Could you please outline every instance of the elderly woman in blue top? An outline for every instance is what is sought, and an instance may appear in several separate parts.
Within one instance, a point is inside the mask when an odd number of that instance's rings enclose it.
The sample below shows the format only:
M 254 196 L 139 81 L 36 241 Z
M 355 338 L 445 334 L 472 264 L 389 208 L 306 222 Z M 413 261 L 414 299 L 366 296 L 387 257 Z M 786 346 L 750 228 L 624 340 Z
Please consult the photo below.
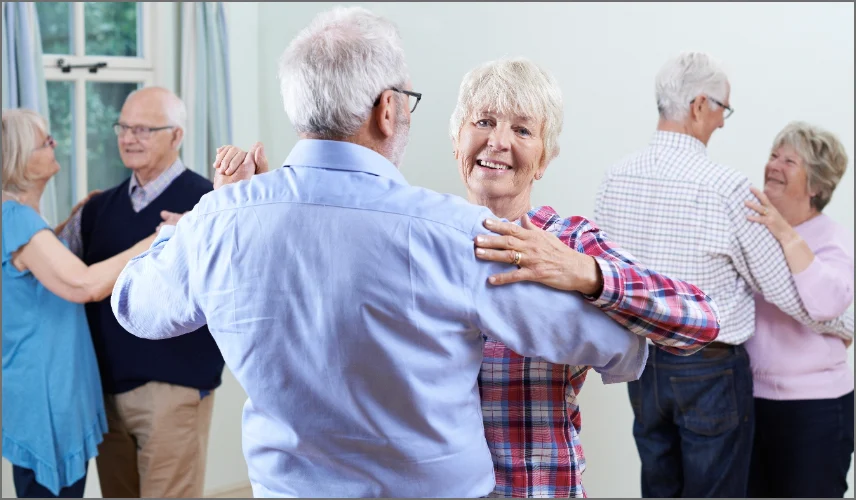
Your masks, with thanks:
M 15 109 L 2 112 L 2 381 L 2 455 L 12 463 L 16 496 L 23 498 L 83 497 L 88 460 L 97 455 L 97 448 L 107 427 L 97 363 L 84 310 L 83 303 L 100 300 L 110 295 L 114 283 L 125 264 L 151 244 L 153 235 L 115 257 L 88 267 L 69 251 L 39 214 L 39 201 L 47 182 L 60 168 L 54 153 L 55 142 L 47 132 L 46 120 L 34 111 Z

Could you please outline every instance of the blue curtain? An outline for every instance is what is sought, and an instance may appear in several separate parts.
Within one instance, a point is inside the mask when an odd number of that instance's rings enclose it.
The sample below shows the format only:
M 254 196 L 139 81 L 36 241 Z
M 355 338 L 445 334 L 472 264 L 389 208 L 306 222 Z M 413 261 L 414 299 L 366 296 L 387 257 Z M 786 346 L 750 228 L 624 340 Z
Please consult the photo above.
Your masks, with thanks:
M 232 113 L 231 92 L 228 74 L 229 59 L 224 4 L 220 2 L 182 2 L 180 11 L 181 53 L 180 95 L 187 106 L 188 115 L 182 152 L 183 161 L 187 167 L 208 178 L 212 178 L 212 167 L 218 146 L 232 143 Z
M 35 4 L 31 2 L 3 2 L 2 9 L 2 109 L 25 108 L 37 111 L 49 121 L 49 113 L 47 101 L 47 89 L 42 66 L 42 47 L 37 14 Z M 41 214 L 52 226 L 57 224 L 57 206 L 55 180 L 51 179 L 48 183 L 40 201 Z

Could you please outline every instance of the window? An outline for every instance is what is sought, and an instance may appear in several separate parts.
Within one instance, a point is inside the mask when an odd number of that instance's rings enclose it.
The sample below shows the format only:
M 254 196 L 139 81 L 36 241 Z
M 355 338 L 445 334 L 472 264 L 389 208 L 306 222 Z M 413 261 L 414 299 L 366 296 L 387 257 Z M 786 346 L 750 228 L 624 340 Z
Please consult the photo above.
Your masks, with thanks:
M 57 142 L 56 154 L 62 170 L 56 176 L 57 198 L 57 214 L 61 221 L 68 215 L 72 206 L 92 190 L 109 188 L 129 177 L 130 171 L 124 167 L 119 156 L 117 140 L 112 127 L 128 94 L 136 89 L 153 83 L 151 3 L 144 2 L 37 2 L 48 102 L 51 131 Z M 107 63 L 93 72 L 88 68 L 99 63 Z

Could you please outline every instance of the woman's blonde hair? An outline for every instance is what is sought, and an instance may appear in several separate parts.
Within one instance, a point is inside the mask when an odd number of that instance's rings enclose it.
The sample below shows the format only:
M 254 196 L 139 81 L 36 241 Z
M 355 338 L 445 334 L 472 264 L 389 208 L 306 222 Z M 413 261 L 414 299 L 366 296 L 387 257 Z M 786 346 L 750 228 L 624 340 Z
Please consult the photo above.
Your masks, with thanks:
M 11 192 L 23 192 L 30 188 L 30 183 L 26 174 L 27 165 L 33 152 L 37 148 L 38 132 L 47 135 L 48 129 L 47 121 L 37 112 L 27 109 L 11 109 L 2 111 L 2 189 Z
M 788 124 L 774 139 L 772 151 L 784 145 L 793 147 L 802 160 L 807 176 L 808 191 L 816 193 L 810 199 L 810 205 L 819 212 L 829 203 L 833 192 L 847 169 L 848 157 L 843 145 L 834 134 L 819 127 L 804 122 L 796 121 Z

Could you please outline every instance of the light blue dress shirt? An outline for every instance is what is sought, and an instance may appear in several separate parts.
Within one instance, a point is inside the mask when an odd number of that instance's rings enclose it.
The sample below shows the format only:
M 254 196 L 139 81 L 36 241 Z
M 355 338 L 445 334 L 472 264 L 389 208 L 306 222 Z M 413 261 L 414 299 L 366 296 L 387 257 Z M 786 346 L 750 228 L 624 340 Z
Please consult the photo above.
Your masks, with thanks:
M 532 282 L 494 287 L 487 283 L 489 275 L 510 270 L 510 265 L 475 259 L 473 238 L 486 232 L 481 222 L 492 213 L 458 198 L 409 185 L 395 166 L 379 154 L 353 143 L 303 139 L 293 149 L 282 168 L 209 193 L 174 227 L 165 227 L 151 249 L 129 263 L 114 286 L 112 308 L 122 326 L 138 337 L 160 339 L 188 333 L 207 323 L 228 365 L 248 395 L 243 417 L 243 446 L 255 497 L 477 497 L 489 494 L 494 486 L 493 466 L 484 435 L 477 380 L 482 361 L 483 333 L 500 340 L 521 355 L 542 357 L 554 363 L 594 366 L 608 383 L 635 380 L 641 374 L 647 354 L 644 339 L 625 330 L 576 293 L 562 292 Z

